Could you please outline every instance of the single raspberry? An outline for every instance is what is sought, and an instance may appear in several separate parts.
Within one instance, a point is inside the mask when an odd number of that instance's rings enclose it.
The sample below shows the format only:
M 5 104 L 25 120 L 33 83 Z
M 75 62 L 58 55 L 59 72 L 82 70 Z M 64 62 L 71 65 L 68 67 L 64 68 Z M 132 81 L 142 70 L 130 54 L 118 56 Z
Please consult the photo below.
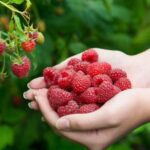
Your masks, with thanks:
M 114 85 L 118 87 L 123 91 L 124 90 L 132 88 L 131 87 L 131 83 L 129 79 L 125 77 L 121 77 L 123 78 L 118 79 L 115 83 Z
M 71 93 L 62 89 L 58 88 L 49 88 L 48 93 L 48 98 L 50 103 L 52 107 L 52 108 L 57 109 L 58 107 L 66 105 L 69 101 L 73 100 L 73 97 Z
M 13 104 L 16 106 L 20 106 L 22 102 L 22 101 L 21 97 L 17 96 L 15 96 L 11 99 L 13 100 Z
M 30 72 L 31 64 L 31 63 L 28 57 L 24 56 L 26 57 L 22 57 L 21 60 L 21 62 L 19 62 L 20 60 L 19 61 L 15 61 L 11 66 L 12 71 L 14 74 L 15 75 L 19 78 L 22 78 L 28 76 L 29 70 Z
M 29 38 L 32 39 L 37 39 L 38 35 L 38 32 L 32 32 L 28 34 Z
M 83 92 L 91 86 L 91 78 L 87 75 L 82 75 L 78 74 L 76 75 L 75 75 L 74 79 L 72 81 L 72 87 L 74 92 L 78 93 L 82 93 Z
M 75 100 L 78 104 L 79 105 L 83 104 L 82 103 L 80 98 L 80 94 L 78 94 L 73 91 L 71 92 L 72 94 L 74 102 Z
M 98 99 L 97 93 L 96 92 L 96 88 L 92 87 L 89 88 L 83 92 L 80 96 L 80 101 L 83 101 L 81 102 L 89 104 L 92 103 L 96 103 Z
M 72 65 L 73 66 L 78 63 L 82 61 L 81 60 L 77 58 L 73 58 L 69 60 L 68 65 Z
M 43 72 L 44 79 L 48 87 L 52 85 L 57 84 L 58 72 L 57 70 L 51 67 L 48 67 L 44 69 Z
M 22 42 L 22 43 L 21 46 L 22 44 L 22 49 L 27 52 L 32 52 L 36 45 L 36 44 L 34 40 L 29 40 L 31 41 L 26 41 Z
M 78 62 L 78 63 L 74 65 L 74 70 L 77 71 L 84 71 L 82 72 L 86 73 L 87 67 L 89 64 L 89 62 L 83 61 L 82 62 Z
M 93 49 L 89 49 L 85 51 L 82 55 L 82 59 L 83 61 L 87 61 L 91 63 L 99 61 L 98 60 L 98 56 L 97 52 Z
M 72 100 L 70 101 L 69 101 L 67 105 L 63 106 L 60 106 L 57 110 L 58 115 L 61 117 L 66 115 L 78 113 L 79 107 L 77 103 L 78 102 L 76 102 Z
M 99 86 L 103 81 L 107 81 L 111 83 L 112 83 L 112 81 L 110 77 L 108 75 L 104 74 L 100 74 L 95 76 L 94 76 L 92 80 L 92 86 L 96 87 L 100 87 Z
M 63 69 L 69 70 L 67 69 L 71 70 L 70 69 L 74 70 L 74 66 L 70 65 L 67 66 Z
M 87 66 L 87 74 L 88 74 L 92 77 L 93 77 L 99 74 L 109 74 L 111 70 L 111 65 L 105 62 L 97 63 L 99 62 L 95 62 L 90 64 Z
M 2 41 L 0 41 L 0 55 L 2 55 L 6 48 L 6 43 Z
M 43 44 L 45 42 L 45 38 L 43 34 L 44 33 L 38 32 L 37 35 L 36 42 L 39 44 Z
M 115 68 L 117 69 L 112 69 L 109 75 L 110 77 L 113 81 L 114 82 L 118 80 L 118 79 L 123 77 L 127 77 L 127 76 L 126 72 L 121 69 Z
M 110 74 L 110 72 L 112 68 L 110 64 L 106 62 L 101 62 L 100 65 L 101 74 Z
M 94 63 L 92 63 L 87 66 L 87 74 L 88 74 L 92 77 L 97 76 L 95 75 L 101 74 L 100 63 L 96 62 Z
M 97 91 L 98 99 L 98 103 L 104 103 L 113 97 L 116 93 L 114 90 L 114 88 L 113 84 L 107 81 L 104 81 L 99 87 L 98 89 L 97 87 L 96 93 Z
M 65 69 L 61 71 L 58 78 L 58 84 L 60 87 L 61 88 L 66 89 L 64 88 L 70 89 L 71 87 L 71 85 L 75 72 L 74 70 Z
M 79 110 L 79 113 L 89 113 L 95 111 L 100 108 L 97 104 L 84 104 L 86 105 L 82 105 Z

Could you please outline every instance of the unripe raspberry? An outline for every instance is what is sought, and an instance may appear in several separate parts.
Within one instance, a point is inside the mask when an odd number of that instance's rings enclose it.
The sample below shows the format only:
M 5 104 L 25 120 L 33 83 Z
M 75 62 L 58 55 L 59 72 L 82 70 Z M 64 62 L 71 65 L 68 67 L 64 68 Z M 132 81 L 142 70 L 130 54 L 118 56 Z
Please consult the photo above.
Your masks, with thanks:
M 40 32 L 38 32 L 37 35 L 36 42 L 39 44 L 43 44 L 45 41 L 45 39 L 44 35 Z

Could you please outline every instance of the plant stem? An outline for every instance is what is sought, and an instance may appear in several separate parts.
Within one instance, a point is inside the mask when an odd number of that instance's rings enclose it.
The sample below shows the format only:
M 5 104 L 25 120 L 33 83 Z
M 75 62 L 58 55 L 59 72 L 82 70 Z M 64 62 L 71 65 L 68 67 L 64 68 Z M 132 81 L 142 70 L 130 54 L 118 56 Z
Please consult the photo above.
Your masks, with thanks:
M 18 10 L 14 7 L 11 5 L 9 5 L 1 1 L 0 0 L 0 4 L 1 4 L 6 7 L 10 10 L 14 12 L 18 13 L 22 15 L 23 12 L 22 12 Z
M 3 64 L 2 68 L 1 73 L 3 73 L 5 69 L 5 63 L 6 65 L 5 58 L 5 54 L 3 57 Z

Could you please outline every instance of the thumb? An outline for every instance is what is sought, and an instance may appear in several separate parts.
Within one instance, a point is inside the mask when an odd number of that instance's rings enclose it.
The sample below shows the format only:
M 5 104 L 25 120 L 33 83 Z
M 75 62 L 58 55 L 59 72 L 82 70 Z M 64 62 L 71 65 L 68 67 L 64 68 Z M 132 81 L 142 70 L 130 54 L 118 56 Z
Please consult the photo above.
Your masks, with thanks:
M 103 111 L 99 110 L 96 111 L 92 113 L 84 114 L 77 114 L 65 116 L 57 120 L 56 125 L 57 129 L 62 130 L 91 130 L 96 129 L 109 127 L 115 125 L 110 121 L 109 120 L 110 116 L 106 114 L 105 115 Z

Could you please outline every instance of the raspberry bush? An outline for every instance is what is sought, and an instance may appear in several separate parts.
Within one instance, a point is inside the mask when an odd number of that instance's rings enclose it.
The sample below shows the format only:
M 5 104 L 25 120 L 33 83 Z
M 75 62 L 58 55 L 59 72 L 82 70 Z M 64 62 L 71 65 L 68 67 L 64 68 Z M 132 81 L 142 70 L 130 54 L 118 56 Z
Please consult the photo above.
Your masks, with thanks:
M 19 78 L 23 78 L 28 76 L 30 71 L 32 62 L 31 62 L 29 56 L 28 58 L 27 53 L 32 53 L 35 48 L 36 50 L 36 43 L 38 43 L 42 44 L 44 41 L 44 37 L 42 33 L 37 31 L 39 30 L 35 28 L 34 28 L 30 17 L 29 10 L 32 4 L 31 4 L 30 0 L 22 1 L 13 0 L 7 3 L 2 1 L 0 1 L 1 5 L 11 11 L 12 13 L 11 19 L 6 23 L 8 23 L 8 27 L 6 32 L 2 31 L 0 31 L 0 57 L 3 57 L 2 66 L 1 73 L 0 71 L 0 76 L 1 82 L 6 78 L 7 74 L 7 69 L 5 66 L 5 61 L 11 60 L 10 61 L 11 69 L 13 74 L 17 77 Z M 25 7 L 23 11 L 21 11 L 14 7 L 14 4 L 23 4 L 21 3 L 25 3 Z

